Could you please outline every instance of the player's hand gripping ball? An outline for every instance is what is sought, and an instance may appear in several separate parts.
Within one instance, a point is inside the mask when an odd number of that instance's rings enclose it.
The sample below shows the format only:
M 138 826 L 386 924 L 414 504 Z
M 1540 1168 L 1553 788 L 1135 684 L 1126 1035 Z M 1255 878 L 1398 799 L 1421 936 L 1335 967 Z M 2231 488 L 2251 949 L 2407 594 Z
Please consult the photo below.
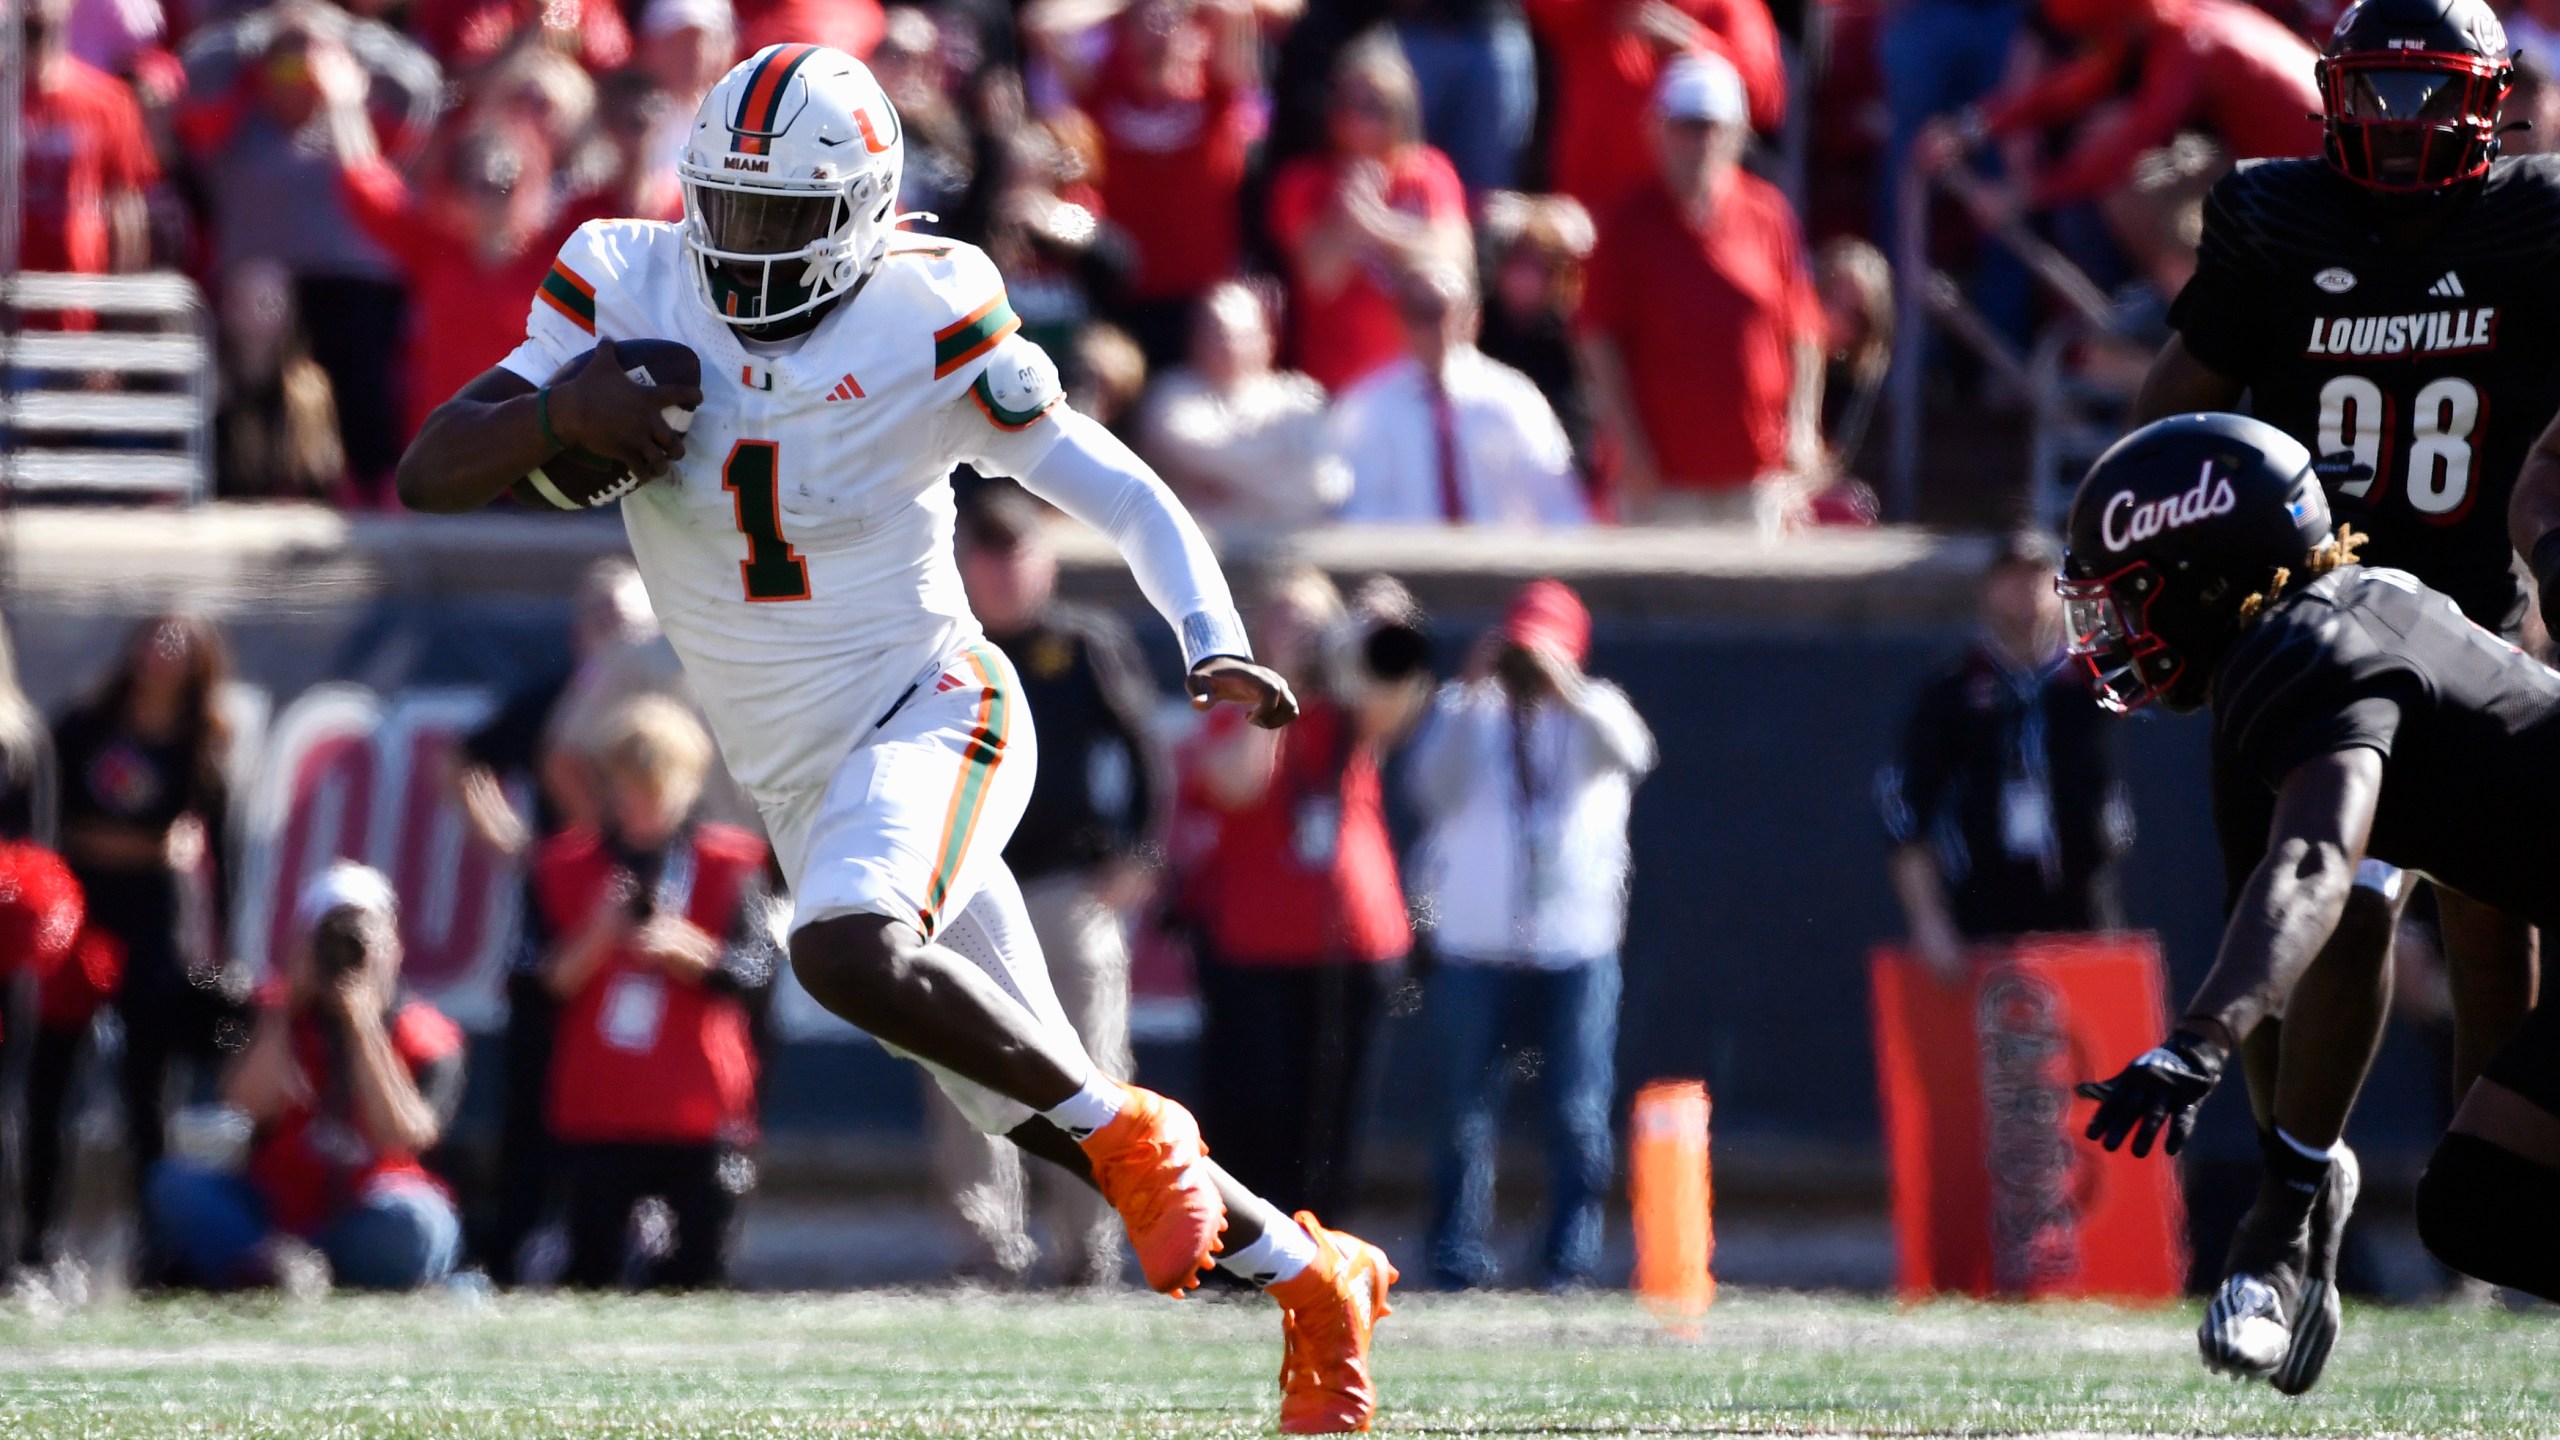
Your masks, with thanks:
M 512 498 L 531 508 L 575 511 L 614 503 L 662 473 L 683 453 L 684 436 L 701 401 L 701 363 L 691 348 L 672 340 L 635 339 L 622 341 L 600 340 L 595 348 L 570 360 L 550 378 L 549 412 L 553 434 L 568 447 L 528 474 L 511 489 Z

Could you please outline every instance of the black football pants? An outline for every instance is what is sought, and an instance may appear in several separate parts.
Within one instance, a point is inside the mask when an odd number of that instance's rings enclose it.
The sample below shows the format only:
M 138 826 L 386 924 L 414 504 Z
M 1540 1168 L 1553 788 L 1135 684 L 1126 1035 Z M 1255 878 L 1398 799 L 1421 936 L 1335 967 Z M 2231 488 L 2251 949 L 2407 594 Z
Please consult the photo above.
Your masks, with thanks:
M 2439 1260 L 2464 1274 L 2548 1300 L 2560 1301 L 2560 1174 L 2476 1135 L 2450 1132 L 2439 1143 L 2419 1184 L 2416 1215 L 2422 1241 Z M 2489 1063 L 2483 1077 L 2506 1087 L 2550 1114 L 2560 1115 L 2560 1004 L 2546 1001 L 2529 1016 L 2518 1033 Z

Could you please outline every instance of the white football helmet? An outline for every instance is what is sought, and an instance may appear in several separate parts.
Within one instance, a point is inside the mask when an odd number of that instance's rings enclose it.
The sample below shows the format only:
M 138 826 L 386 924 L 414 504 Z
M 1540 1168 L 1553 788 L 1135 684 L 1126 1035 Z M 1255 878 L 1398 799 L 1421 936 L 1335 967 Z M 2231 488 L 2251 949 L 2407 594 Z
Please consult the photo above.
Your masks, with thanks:
M 806 313 L 851 290 L 880 259 L 900 218 L 896 208 L 903 160 L 903 129 L 895 110 L 867 67 L 845 52 L 804 43 L 768 46 L 730 70 L 703 99 L 679 171 L 685 202 L 684 231 L 701 300 L 733 327 L 759 327 Z

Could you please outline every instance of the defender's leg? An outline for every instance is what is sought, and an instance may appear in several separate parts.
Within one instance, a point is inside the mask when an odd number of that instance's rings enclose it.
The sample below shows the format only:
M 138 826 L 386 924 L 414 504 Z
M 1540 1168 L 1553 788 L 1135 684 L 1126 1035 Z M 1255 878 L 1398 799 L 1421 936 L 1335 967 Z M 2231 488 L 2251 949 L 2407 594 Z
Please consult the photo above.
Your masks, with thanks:
M 2454 1014 L 2454 1094 L 2467 1095 L 2492 1058 L 2515 1036 L 2535 1004 L 2539 985 L 2536 934 L 2530 925 L 2442 886 L 2437 889 L 2440 924 Z
M 2284 1020 L 2264 1022 L 2243 1050 L 2264 1163 L 2259 1193 L 2232 1239 L 2223 1282 L 2209 1303 L 2197 1339 L 2207 1368 L 2245 1378 L 2265 1378 L 2292 1395 L 2316 1384 L 2337 1336 L 2341 1313 L 2335 1286 L 2336 1263 L 2361 1180 L 2357 1161 L 2339 1138 L 2378 1047 L 2388 1015 L 2392 941 L 2405 888 L 2398 871 L 2368 863 L 2330 940 L 2287 1002 Z
M 2543 1007 L 2534 1011 L 2469 1091 L 2419 1184 L 2417 1212 L 2421 1237 L 2436 1257 L 2464 1273 L 2551 1300 L 2560 1300 L 2560 1233 L 2551 1222 L 2560 1211 L 2560 1009 Z

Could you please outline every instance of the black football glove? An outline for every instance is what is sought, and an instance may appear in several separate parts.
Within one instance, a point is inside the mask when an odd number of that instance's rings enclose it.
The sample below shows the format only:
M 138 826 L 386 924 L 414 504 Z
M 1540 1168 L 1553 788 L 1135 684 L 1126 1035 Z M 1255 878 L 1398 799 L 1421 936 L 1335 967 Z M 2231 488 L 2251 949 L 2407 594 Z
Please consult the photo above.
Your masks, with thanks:
M 2227 1060 L 2225 1051 L 2193 1033 L 2179 1030 L 2158 1046 L 2140 1055 L 2112 1080 L 2081 1082 L 2075 1089 L 2080 1096 L 2100 1103 L 2084 1133 L 2112 1153 L 2131 1135 L 2133 1156 L 2145 1157 L 2165 1128 L 2164 1152 L 2178 1155 L 2194 1126 L 2197 1108 L 2218 1082 Z

